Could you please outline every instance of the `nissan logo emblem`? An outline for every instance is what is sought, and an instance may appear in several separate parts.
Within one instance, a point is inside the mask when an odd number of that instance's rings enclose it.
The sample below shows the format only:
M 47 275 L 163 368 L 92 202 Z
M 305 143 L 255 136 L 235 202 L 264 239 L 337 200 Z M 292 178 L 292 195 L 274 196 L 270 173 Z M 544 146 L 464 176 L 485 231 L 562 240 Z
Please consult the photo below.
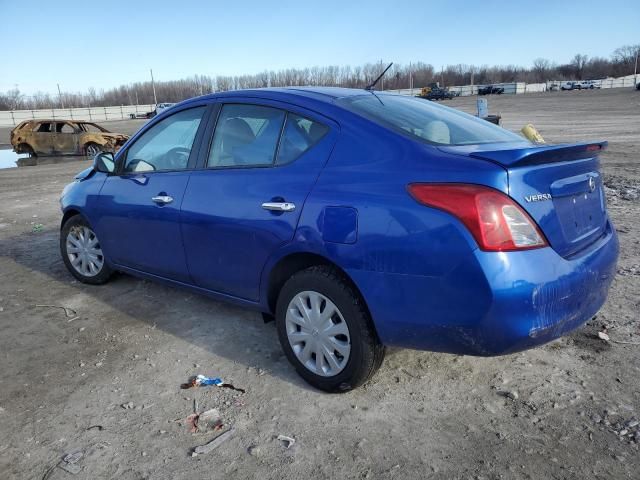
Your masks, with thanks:
M 594 191 L 596 187 L 596 183 L 594 177 L 589 177 L 589 188 L 590 192 L 592 192 Z

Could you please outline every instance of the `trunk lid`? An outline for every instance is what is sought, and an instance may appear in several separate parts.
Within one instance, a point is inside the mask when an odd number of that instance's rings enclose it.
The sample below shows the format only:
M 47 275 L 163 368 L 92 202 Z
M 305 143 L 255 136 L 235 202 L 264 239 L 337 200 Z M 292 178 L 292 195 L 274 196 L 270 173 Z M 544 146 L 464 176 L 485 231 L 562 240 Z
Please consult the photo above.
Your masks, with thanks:
M 606 142 L 544 146 L 536 146 L 525 142 L 521 144 L 499 144 L 441 148 L 450 153 L 464 154 L 501 165 L 508 173 L 509 195 L 525 209 L 542 230 L 552 248 L 566 258 L 585 248 L 603 235 L 607 227 L 607 215 L 598 155 L 607 146 Z

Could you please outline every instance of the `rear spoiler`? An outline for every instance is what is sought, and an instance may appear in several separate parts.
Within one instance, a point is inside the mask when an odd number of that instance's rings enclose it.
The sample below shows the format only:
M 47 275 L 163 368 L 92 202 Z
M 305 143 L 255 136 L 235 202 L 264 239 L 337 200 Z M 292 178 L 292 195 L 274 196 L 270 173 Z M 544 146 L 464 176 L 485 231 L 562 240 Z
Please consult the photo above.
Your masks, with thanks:
M 603 141 L 601 142 L 572 144 L 548 145 L 538 145 L 530 147 L 510 149 L 486 151 L 477 151 L 470 153 L 471 157 L 492 161 L 508 167 L 516 166 L 533 165 L 569 161 L 595 157 L 601 152 L 607 148 L 609 142 Z

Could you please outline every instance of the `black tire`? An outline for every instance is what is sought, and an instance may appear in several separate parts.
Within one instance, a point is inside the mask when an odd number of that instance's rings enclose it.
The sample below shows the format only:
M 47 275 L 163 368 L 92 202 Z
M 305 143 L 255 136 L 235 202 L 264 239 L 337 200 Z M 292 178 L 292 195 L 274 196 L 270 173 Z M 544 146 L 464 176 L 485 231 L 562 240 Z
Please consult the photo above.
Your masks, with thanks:
M 70 255 L 67 251 L 67 238 L 73 228 L 84 227 L 89 229 L 93 232 L 88 222 L 80 215 L 75 215 L 67 220 L 62 226 L 60 234 L 60 248 L 62 259 L 70 273 L 79 281 L 87 284 L 98 285 L 106 283 L 110 278 L 114 272 L 108 265 L 103 255 L 102 260 L 102 265 L 96 274 L 90 275 L 85 275 L 78 271 L 72 264 L 70 259 Z M 99 240 L 97 245 L 99 246 Z
M 385 349 L 378 339 L 371 320 L 363 300 L 359 294 L 337 270 L 328 266 L 314 266 L 296 273 L 285 283 L 279 294 L 276 310 L 276 325 L 280 342 L 287 357 L 301 377 L 311 385 L 321 390 L 333 393 L 343 393 L 358 387 L 370 379 L 381 365 L 384 358 Z M 296 295 L 304 291 L 315 291 L 330 299 L 339 310 L 349 330 L 351 350 L 345 368 L 334 376 L 328 377 L 315 374 L 304 366 L 298 359 L 289 342 L 286 329 L 286 315 L 289 304 Z

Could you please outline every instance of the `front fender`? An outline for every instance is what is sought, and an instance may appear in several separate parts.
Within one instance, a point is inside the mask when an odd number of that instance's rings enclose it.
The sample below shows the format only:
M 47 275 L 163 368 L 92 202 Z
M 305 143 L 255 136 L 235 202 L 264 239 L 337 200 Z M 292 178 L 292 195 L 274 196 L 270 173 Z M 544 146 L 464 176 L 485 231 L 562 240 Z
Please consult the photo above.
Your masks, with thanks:
M 96 172 L 91 169 L 86 169 L 78 174 L 74 183 L 67 189 L 63 193 L 60 199 L 60 204 L 63 215 L 62 220 L 66 219 L 70 213 L 76 212 L 82 215 L 93 228 L 98 224 L 97 220 L 99 195 L 107 175 L 100 172 Z M 105 232 L 95 231 L 99 238 L 103 236 Z M 108 256 L 108 251 L 104 253 Z

